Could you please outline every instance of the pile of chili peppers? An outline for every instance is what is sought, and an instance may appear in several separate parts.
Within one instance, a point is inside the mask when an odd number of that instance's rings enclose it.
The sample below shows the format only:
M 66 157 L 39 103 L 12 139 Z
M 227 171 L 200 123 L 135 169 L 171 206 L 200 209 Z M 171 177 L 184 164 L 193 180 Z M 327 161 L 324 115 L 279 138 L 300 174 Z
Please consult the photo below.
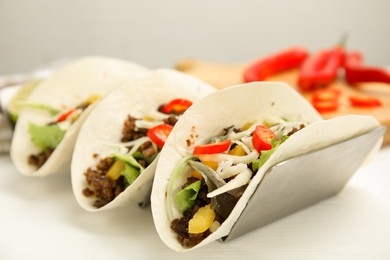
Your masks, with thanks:
M 300 90 L 306 92 L 313 91 L 312 105 L 321 113 L 332 112 L 337 111 L 339 106 L 338 101 L 342 91 L 331 88 L 324 88 L 336 80 L 341 70 L 344 70 L 345 80 L 350 85 L 365 82 L 379 82 L 390 83 L 390 72 L 381 67 L 368 66 L 363 63 L 363 57 L 361 53 L 356 51 L 347 52 L 341 44 L 328 49 L 324 49 L 312 54 L 305 48 L 300 46 L 290 48 L 255 61 L 245 70 L 243 77 L 244 82 L 261 81 L 266 79 L 271 76 L 281 72 L 293 69 L 299 69 L 297 84 Z M 370 96 L 348 96 L 350 105 L 357 107 L 376 107 L 381 106 L 381 102 L 378 98 Z

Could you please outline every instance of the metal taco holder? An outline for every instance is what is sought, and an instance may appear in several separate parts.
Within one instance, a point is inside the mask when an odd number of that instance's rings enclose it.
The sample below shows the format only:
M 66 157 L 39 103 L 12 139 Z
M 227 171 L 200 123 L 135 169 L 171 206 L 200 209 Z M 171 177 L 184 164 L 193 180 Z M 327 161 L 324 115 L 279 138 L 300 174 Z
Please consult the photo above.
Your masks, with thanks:
M 292 158 L 279 163 L 269 169 L 265 174 L 240 216 L 227 236 L 221 239 L 223 242 L 227 242 L 245 234 L 314 204 L 338 194 L 380 141 L 386 131 L 385 127 L 381 126 L 369 132 L 312 152 Z

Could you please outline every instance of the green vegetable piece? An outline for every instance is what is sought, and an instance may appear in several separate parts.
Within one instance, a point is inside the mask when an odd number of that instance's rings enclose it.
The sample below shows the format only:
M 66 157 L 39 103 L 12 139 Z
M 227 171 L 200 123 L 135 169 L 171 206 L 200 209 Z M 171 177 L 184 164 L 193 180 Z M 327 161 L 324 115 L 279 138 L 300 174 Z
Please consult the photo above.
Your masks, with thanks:
M 177 208 L 182 212 L 192 207 L 194 204 L 201 186 L 201 181 L 199 180 L 195 182 L 186 187 L 176 194 L 175 200 Z
M 112 156 L 117 159 L 122 161 L 126 164 L 128 164 L 140 170 L 141 171 L 145 168 L 141 166 L 132 155 L 128 154 L 125 155 L 121 154 L 113 154 Z
M 65 134 L 65 131 L 60 129 L 58 125 L 55 124 L 51 125 L 45 125 L 43 126 L 37 125 L 33 123 L 29 123 L 29 126 L 28 131 L 30 134 L 32 142 L 38 147 L 42 150 L 46 150 L 47 148 L 51 148 L 55 149 L 59 143 L 60 143 L 63 138 Z
M 261 154 L 260 158 L 253 161 L 252 164 L 252 170 L 256 173 L 259 169 L 269 158 L 279 146 L 282 143 L 289 138 L 287 137 L 289 136 L 284 136 L 280 139 L 282 140 L 274 139 L 271 140 L 272 147 L 270 150 L 262 151 Z
M 129 163 L 125 163 L 125 167 L 124 171 L 122 171 L 121 175 L 124 176 L 129 185 L 131 185 L 136 179 L 140 174 L 140 170 L 137 168 L 133 166 L 128 164 Z

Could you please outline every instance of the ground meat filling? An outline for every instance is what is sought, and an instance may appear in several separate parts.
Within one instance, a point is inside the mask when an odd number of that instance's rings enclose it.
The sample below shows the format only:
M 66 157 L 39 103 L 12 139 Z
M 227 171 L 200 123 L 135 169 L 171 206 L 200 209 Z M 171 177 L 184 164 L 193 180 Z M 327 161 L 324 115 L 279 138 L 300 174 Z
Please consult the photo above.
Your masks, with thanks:
M 209 230 L 199 234 L 188 234 L 188 222 L 192 218 L 199 208 L 203 207 L 211 203 L 211 199 L 207 197 L 208 187 L 203 179 L 201 182 L 201 187 L 198 193 L 197 199 L 195 201 L 195 205 L 185 211 L 180 219 L 174 219 L 171 223 L 171 229 L 178 235 L 178 239 L 181 244 L 186 247 L 192 247 L 198 244 L 210 234 Z M 182 188 L 184 188 L 189 185 L 198 180 L 198 179 L 193 177 L 189 177 L 186 184 L 184 184 Z M 225 220 L 216 212 L 216 218 L 215 220 L 221 223 Z
M 85 173 L 84 172 L 89 188 L 83 189 L 83 194 L 88 197 L 90 196 L 94 196 L 97 198 L 93 204 L 97 209 L 109 203 L 125 189 L 127 185 L 125 178 L 121 175 L 116 181 L 112 180 L 106 176 L 106 173 L 114 162 L 114 158 L 108 157 L 99 161 L 98 165 L 97 165 L 95 170 L 89 167 Z
M 47 149 L 35 155 L 35 154 L 30 155 L 28 158 L 28 162 L 29 164 L 34 166 L 38 169 L 44 164 L 53 152 L 55 150 L 52 148 L 47 148 Z
M 107 177 L 106 174 L 114 162 L 114 158 L 109 157 L 99 160 L 96 169 L 88 168 L 84 174 L 86 177 L 87 182 L 89 186 L 83 190 L 83 194 L 88 197 L 96 197 L 94 204 L 95 207 L 99 208 L 107 204 L 117 197 L 120 193 L 124 191 L 129 184 L 123 176 L 120 176 L 117 180 L 113 180 Z M 144 128 L 136 128 L 136 118 L 130 115 L 129 114 L 123 124 L 121 142 L 129 142 L 146 136 L 148 129 Z M 140 165 L 145 168 L 151 163 L 144 158 L 154 158 L 159 151 L 156 151 L 155 146 L 149 141 L 144 143 L 139 147 L 138 152 L 142 153 L 142 158 L 135 158 Z M 174 125 L 177 121 L 176 116 L 169 116 L 163 122 L 167 124 Z M 95 153 L 94 158 L 98 157 Z M 128 147 L 129 151 L 132 147 Z
M 37 154 L 33 154 L 28 157 L 28 164 L 29 164 L 36 167 L 38 169 L 46 162 L 53 152 L 54 150 L 55 149 L 50 147 L 46 149 Z M 76 109 L 80 109 L 83 111 L 91 105 L 91 103 L 82 103 L 76 107 Z M 50 122 L 46 125 L 53 125 L 57 124 L 56 120 L 51 122 Z

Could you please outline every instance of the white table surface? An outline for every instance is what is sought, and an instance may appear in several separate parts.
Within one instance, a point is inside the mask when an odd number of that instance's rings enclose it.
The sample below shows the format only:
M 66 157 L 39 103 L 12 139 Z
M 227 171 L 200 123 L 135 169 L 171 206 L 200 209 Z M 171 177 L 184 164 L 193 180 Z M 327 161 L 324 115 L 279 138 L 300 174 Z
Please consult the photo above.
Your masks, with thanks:
M 142 209 L 132 206 L 108 212 L 90 213 L 81 209 L 73 197 L 69 176 L 56 175 L 45 178 L 31 178 L 20 175 L 14 167 L 8 156 L 0 156 L 0 259 L 154 259 L 158 258 L 171 259 L 301 259 L 390 259 L 390 147 L 385 147 L 372 160 L 358 171 L 339 195 L 227 243 L 215 242 L 205 247 L 185 253 L 177 253 L 171 250 L 161 242 L 154 228 L 150 208 Z

